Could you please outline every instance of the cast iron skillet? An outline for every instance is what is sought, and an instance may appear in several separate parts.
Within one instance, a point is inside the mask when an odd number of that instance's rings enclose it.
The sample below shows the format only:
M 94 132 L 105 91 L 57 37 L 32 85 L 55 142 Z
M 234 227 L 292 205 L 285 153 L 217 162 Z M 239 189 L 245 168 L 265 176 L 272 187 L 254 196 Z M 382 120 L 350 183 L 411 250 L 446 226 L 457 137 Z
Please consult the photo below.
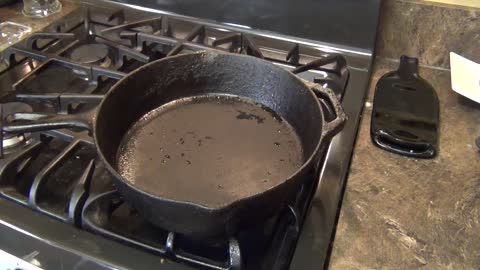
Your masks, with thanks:
M 330 90 L 308 85 L 291 73 L 264 60 L 242 55 L 212 52 L 202 52 L 165 58 L 140 67 L 116 83 L 105 96 L 97 109 L 86 113 L 70 115 L 50 115 L 36 121 L 25 123 L 14 122 L 3 127 L 4 132 L 27 132 L 63 128 L 77 128 L 91 130 L 98 154 L 113 177 L 115 185 L 126 201 L 150 222 L 165 229 L 199 238 L 214 238 L 232 235 L 241 227 L 257 222 L 274 214 L 317 168 L 322 150 L 343 125 L 345 116 L 336 97 Z M 332 121 L 325 120 L 319 98 L 333 107 L 336 115 Z

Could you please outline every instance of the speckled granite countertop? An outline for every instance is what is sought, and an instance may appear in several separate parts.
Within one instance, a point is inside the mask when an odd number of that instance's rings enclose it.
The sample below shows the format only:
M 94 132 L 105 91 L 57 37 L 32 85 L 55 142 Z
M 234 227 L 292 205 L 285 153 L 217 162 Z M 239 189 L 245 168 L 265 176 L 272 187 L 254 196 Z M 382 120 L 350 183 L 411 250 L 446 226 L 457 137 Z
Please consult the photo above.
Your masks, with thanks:
M 379 149 L 371 143 L 369 131 L 370 127 L 371 103 L 376 82 L 386 72 L 397 68 L 398 63 L 376 59 L 368 99 L 361 124 L 343 201 L 329 265 L 331 269 L 413 269 L 421 267 L 425 269 L 480 269 L 480 154 L 474 143 L 476 136 L 480 136 L 480 105 L 459 96 L 451 90 L 449 71 L 420 68 L 420 74 L 434 86 L 439 97 L 441 110 L 440 145 L 439 155 L 433 160 L 419 160 L 400 156 Z
M 0 23 L 5 21 L 9 21 L 25 25 L 32 28 L 31 34 L 44 28 L 56 20 L 63 17 L 67 15 L 78 8 L 78 5 L 71 2 L 61 1 L 62 5 L 62 10 L 45 18 L 33 18 L 24 16 L 22 13 L 23 4 L 21 0 L 16 3 L 1 7 L 0 8 Z M 0 72 L 7 68 L 7 66 L 4 61 L 0 61 Z M 23 39 L 29 36 L 29 33 L 21 37 Z M 3 51 L 0 47 L 0 53 Z
M 22 13 L 23 4 L 22 1 L 17 1 L 17 3 L 11 4 L 6 6 L 0 7 L 0 23 L 5 21 L 9 21 L 17 23 L 28 26 L 32 28 L 31 32 L 22 36 L 22 40 L 31 34 L 44 28 L 56 20 L 63 17 L 67 15 L 74 10 L 79 7 L 75 4 L 70 2 L 62 1 L 62 8 L 60 12 L 51 15 L 45 18 L 33 18 L 24 16 Z M 6 69 L 7 67 L 6 63 L 0 60 L 0 72 Z M 0 46 L 0 54 L 5 48 L 5 46 Z
M 11 21 L 22 24 L 32 27 L 32 32 L 38 31 L 51 23 L 56 20 L 66 15 L 77 8 L 77 5 L 70 2 L 62 1 L 62 9 L 59 13 L 53 14 L 51 16 L 44 18 L 32 18 L 24 16 L 21 11 L 23 6 L 21 0 L 20 2 L 2 7 L 0 7 L 0 22 L 7 21 Z

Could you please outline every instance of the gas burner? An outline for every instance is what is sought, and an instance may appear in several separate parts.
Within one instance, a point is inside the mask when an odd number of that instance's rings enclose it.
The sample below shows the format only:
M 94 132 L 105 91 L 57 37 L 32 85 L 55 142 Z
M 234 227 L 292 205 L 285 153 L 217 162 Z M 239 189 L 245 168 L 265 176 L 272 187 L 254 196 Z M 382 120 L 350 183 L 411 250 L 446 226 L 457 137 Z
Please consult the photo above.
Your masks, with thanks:
M 18 113 L 33 112 L 33 108 L 29 105 L 25 103 L 19 102 L 8 102 L 10 103 L 0 104 L 1 109 L 1 118 L 2 122 L 9 121 L 9 117 L 14 113 Z M 23 134 L 2 134 L 2 143 L 1 147 L 5 150 L 7 149 L 11 149 L 19 145 L 21 145 L 28 141 L 30 137 L 30 133 Z
M 78 63 L 85 64 L 92 64 L 99 65 L 102 67 L 109 67 L 111 64 L 111 60 L 109 57 L 109 49 L 107 45 L 103 44 L 96 43 L 94 44 L 84 44 L 76 48 L 72 51 L 70 55 L 71 59 Z

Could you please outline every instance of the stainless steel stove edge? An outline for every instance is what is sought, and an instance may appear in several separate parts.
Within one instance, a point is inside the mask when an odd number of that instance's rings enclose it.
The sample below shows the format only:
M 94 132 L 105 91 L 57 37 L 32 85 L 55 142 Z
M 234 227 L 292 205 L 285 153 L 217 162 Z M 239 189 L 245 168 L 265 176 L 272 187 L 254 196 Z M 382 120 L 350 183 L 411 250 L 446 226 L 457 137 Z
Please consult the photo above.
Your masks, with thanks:
M 81 4 L 116 9 L 129 8 L 141 12 L 145 12 L 151 15 L 157 15 L 161 16 L 163 14 L 185 21 L 189 21 L 209 27 L 216 28 L 223 28 L 223 29 L 235 32 L 240 32 L 264 38 L 272 39 L 285 42 L 296 43 L 307 48 L 327 53 L 338 53 L 345 57 L 349 66 L 361 69 L 370 69 L 370 60 L 373 55 L 373 40 L 372 43 L 372 47 L 368 49 L 336 44 L 298 37 L 286 35 L 276 32 L 254 29 L 244 26 L 237 25 L 226 22 L 217 22 L 209 20 L 186 16 L 161 10 L 150 8 L 128 3 L 128 1 L 122 3 L 110 0 L 82 0 Z

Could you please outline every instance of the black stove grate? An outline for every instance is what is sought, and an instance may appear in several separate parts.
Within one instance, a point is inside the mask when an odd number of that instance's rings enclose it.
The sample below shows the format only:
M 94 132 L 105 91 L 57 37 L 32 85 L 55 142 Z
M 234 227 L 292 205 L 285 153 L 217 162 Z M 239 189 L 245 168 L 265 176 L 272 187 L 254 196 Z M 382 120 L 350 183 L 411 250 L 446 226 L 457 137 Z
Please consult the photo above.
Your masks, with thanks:
M 154 227 L 143 220 L 134 209 L 125 204 L 112 185 L 110 176 L 101 163 L 95 157 L 93 146 L 91 142 L 56 131 L 36 135 L 19 151 L 5 155 L 0 164 L 0 194 L 4 197 L 13 200 L 52 217 L 107 237 L 160 255 L 164 258 L 207 269 L 242 269 L 242 265 L 250 269 L 285 269 L 288 265 L 288 257 L 293 250 L 277 247 L 292 247 L 298 235 L 300 223 L 300 212 L 294 209 L 299 206 L 293 201 L 282 213 L 263 224 L 243 232 L 236 238 L 229 239 L 223 243 L 203 243 Z M 299 196 L 309 196 L 309 192 L 299 192 L 296 202 L 308 200 Z M 312 186 L 304 187 L 304 190 L 313 190 Z M 275 268 L 271 266 L 266 267 L 267 263 L 275 264 Z M 265 262 L 263 258 L 270 258 Z
M 341 55 L 324 53 L 308 55 L 309 49 L 297 43 L 283 42 L 278 50 L 268 46 L 263 37 L 223 28 L 209 23 L 201 23 L 169 16 L 154 17 L 138 21 L 128 22 L 128 14 L 121 10 L 110 12 L 92 12 L 88 8 L 79 16 L 74 16 L 69 20 L 50 26 L 49 31 L 33 34 L 20 46 L 12 46 L 4 51 L 3 56 L 9 67 L 0 77 L 11 69 L 22 68 L 27 69 L 23 76 L 13 83 L 10 92 L 2 93 L 1 103 L 22 102 L 29 104 L 34 112 L 1 112 L 14 118 L 31 121 L 45 117 L 52 113 L 71 114 L 83 112 L 97 105 L 111 86 L 130 71 L 150 61 L 169 56 L 203 50 L 215 50 L 252 55 L 272 62 L 296 73 L 303 78 L 333 89 L 341 97 L 349 76 L 345 60 Z M 312 174 L 312 181 L 301 188 L 294 199 L 276 216 L 267 221 L 222 242 L 210 243 L 200 242 L 150 225 L 124 202 L 113 186 L 110 176 L 96 156 L 92 139 L 87 133 L 63 130 L 34 133 L 30 138 L 14 148 L 2 148 L 0 163 L 0 195 L 62 221 L 121 242 L 159 255 L 163 258 L 207 269 L 287 269 L 310 201 L 317 184 L 316 175 Z M 94 58 L 85 59 L 77 49 L 99 43 Z

